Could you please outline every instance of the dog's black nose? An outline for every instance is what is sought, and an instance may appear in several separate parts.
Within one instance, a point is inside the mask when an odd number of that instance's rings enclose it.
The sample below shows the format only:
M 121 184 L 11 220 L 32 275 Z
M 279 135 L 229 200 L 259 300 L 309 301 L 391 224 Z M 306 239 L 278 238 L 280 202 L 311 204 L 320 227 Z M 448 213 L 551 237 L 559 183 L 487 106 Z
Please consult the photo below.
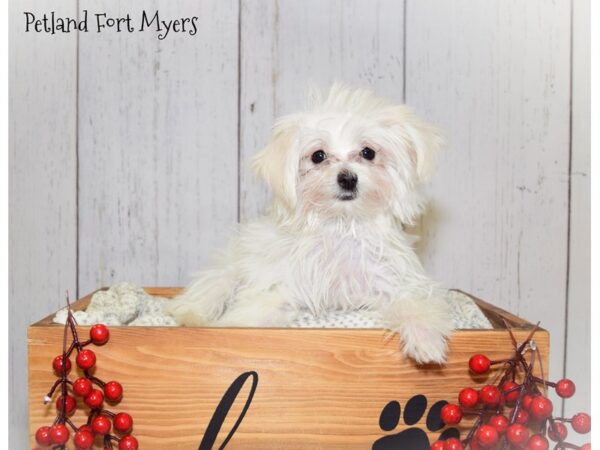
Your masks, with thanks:
M 347 171 L 343 171 L 338 174 L 337 178 L 337 182 L 339 186 L 343 189 L 348 191 L 352 191 L 356 189 L 358 178 L 356 174 Z

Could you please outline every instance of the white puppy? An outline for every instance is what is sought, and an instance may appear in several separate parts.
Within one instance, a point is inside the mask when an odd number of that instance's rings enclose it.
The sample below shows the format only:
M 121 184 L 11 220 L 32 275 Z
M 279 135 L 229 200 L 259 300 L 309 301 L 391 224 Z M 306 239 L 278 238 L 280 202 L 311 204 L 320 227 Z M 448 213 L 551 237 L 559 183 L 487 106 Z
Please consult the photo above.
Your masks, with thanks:
M 270 143 L 254 159 L 254 169 L 272 188 L 274 200 L 268 216 L 242 226 L 218 265 L 201 273 L 182 295 L 166 308 L 181 324 L 195 326 L 222 326 L 285 327 L 297 312 L 309 311 L 318 316 L 326 311 L 365 308 L 378 312 L 390 329 L 399 334 L 405 353 L 419 363 L 441 363 L 445 361 L 447 348 L 446 339 L 452 330 L 449 308 L 444 299 L 445 292 L 428 279 L 412 247 L 412 240 L 403 230 L 403 224 L 411 224 L 422 213 L 424 202 L 418 190 L 431 173 L 442 140 L 435 128 L 418 119 L 405 105 L 393 105 L 366 90 L 353 90 L 336 84 L 324 100 L 316 96 L 309 111 L 283 117 L 276 122 Z

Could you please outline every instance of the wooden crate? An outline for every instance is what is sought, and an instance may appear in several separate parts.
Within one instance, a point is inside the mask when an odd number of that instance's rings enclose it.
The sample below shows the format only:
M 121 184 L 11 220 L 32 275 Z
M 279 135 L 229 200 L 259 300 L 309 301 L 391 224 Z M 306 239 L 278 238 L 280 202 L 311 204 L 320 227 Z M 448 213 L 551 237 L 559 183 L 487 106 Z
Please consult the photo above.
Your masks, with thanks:
M 518 339 L 524 339 L 533 325 L 481 300 L 475 299 L 493 325 L 494 330 L 457 330 L 451 338 L 448 364 L 444 366 L 417 366 L 400 354 L 398 339 L 379 329 L 329 329 L 110 327 L 111 337 L 107 345 L 93 348 L 98 358 L 96 375 L 105 381 L 116 379 L 124 385 L 124 399 L 110 410 L 129 412 L 135 420 L 134 434 L 139 440 L 141 450 L 218 449 L 236 423 L 255 387 L 249 407 L 226 449 L 355 449 L 412 448 L 401 444 L 416 432 L 407 429 L 418 427 L 427 432 L 429 439 L 436 440 L 442 430 L 431 432 L 426 428 L 426 418 L 431 407 L 440 400 L 456 401 L 458 391 L 467 386 L 479 386 L 488 375 L 475 379 L 468 373 L 467 362 L 472 353 L 482 352 L 494 359 L 510 357 L 512 345 L 503 321 L 512 326 Z M 50 424 L 55 415 L 54 404 L 43 406 L 42 399 L 55 379 L 51 367 L 52 358 L 61 352 L 63 328 L 48 318 L 29 326 L 29 410 L 31 442 L 34 448 L 34 431 L 40 426 Z M 214 427 L 208 427 L 220 402 L 240 386 L 239 392 L 211 446 Z M 385 406 L 396 400 L 405 414 L 416 416 L 417 424 L 407 425 L 401 416 L 398 426 L 379 420 Z M 534 334 L 544 365 L 548 367 L 549 335 L 544 329 Z M 171 297 L 180 291 L 176 288 L 146 288 L 150 294 Z M 83 309 L 91 299 L 90 295 L 73 304 L 73 310 Z M 427 405 L 422 419 L 417 411 L 426 399 Z M 75 414 L 75 423 L 82 423 L 82 410 Z M 88 327 L 79 327 L 79 333 L 87 335 Z M 222 422 L 215 418 L 213 426 Z

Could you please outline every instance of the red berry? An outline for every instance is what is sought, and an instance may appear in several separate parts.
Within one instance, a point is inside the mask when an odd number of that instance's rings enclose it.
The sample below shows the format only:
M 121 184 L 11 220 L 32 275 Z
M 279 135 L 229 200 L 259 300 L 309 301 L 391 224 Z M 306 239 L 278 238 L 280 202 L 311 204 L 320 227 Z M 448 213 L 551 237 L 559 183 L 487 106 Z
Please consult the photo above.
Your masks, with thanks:
M 83 425 L 78 428 L 78 431 L 86 431 L 92 434 L 93 436 L 93 431 L 91 426 L 86 424 L 87 425 Z
M 52 364 L 54 372 L 58 375 L 62 375 L 63 365 L 63 355 L 59 355 L 54 358 L 54 359 Z M 66 373 L 68 374 L 70 372 L 71 368 L 71 363 L 70 359 L 66 356 L 65 361 Z
M 462 411 L 458 405 L 452 404 L 447 404 L 443 406 L 440 412 L 440 416 L 443 422 L 447 425 L 456 425 L 461 421 L 462 417 Z
M 91 350 L 84 349 L 79 352 L 76 358 L 76 362 L 79 367 L 84 370 L 89 370 L 94 366 L 96 362 L 96 358 L 95 353 Z
M 501 400 L 501 395 L 500 391 L 496 386 L 490 385 L 486 385 L 480 390 L 479 395 L 479 399 L 481 403 L 488 407 L 492 408 L 498 406 Z
M 512 404 L 518 400 L 520 393 L 518 384 L 512 381 L 507 381 L 502 384 L 501 388 L 504 394 L 505 399 L 506 403 Z
M 113 419 L 113 423 L 115 430 L 116 430 L 122 433 L 126 433 L 130 432 L 133 426 L 133 419 L 129 414 L 125 413 L 117 413 Z
M 70 395 L 65 396 L 67 397 L 60 396 L 56 401 L 56 408 L 59 412 L 63 409 L 63 402 L 65 407 L 65 413 L 70 416 L 76 409 L 76 401 L 74 397 Z
M 127 435 L 120 439 L 119 444 L 119 450 L 137 450 L 138 448 L 138 441 L 132 436 L 131 435 Z
M 73 442 L 77 450 L 87 450 L 91 449 L 94 443 L 94 439 L 93 435 L 89 432 L 84 430 L 84 431 L 79 430 L 75 433 Z
M 535 434 L 530 437 L 527 443 L 527 449 L 530 450 L 548 450 L 549 446 L 548 440 L 543 436 L 539 434 Z
M 576 390 L 575 384 L 569 379 L 561 379 L 556 383 L 555 390 L 558 396 L 565 398 L 569 398 L 573 396 Z
M 525 409 L 521 408 L 520 408 L 516 416 L 515 421 L 517 423 L 525 425 L 529 422 L 529 415 Z M 514 409 L 515 408 L 511 409 L 509 413 L 509 417 L 512 417 L 514 413 Z
M 460 405 L 466 408 L 472 408 L 476 406 L 478 402 L 478 393 L 475 389 L 471 388 L 465 388 L 460 391 L 458 398 Z
M 541 395 L 538 395 L 533 398 L 529 407 L 529 411 L 534 418 L 538 420 L 544 420 L 552 415 L 553 407 L 552 402 L 547 398 Z
M 587 443 L 583 445 L 580 450 L 591 450 L 591 444 L 589 443 Z
M 591 418 L 588 414 L 584 413 L 578 413 L 572 417 L 571 421 L 571 425 L 574 430 L 578 433 L 583 434 L 588 433 L 591 429 Z
M 456 438 L 448 438 L 445 442 L 443 449 L 446 450 L 463 450 L 464 448 L 460 440 Z
M 508 427 L 510 422 L 509 422 L 508 418 L 503 415 L 495 415 L 490 418 L 488 424 L 492 426 L 501 434 L 505 432 Z
M 103 403 L 104 397 L 103 393 L 99 390 L 98 389 L 94 389 L 84 398 L 84 402 L 92 409 L 100 409 Z
M 484 450 L 484 447 L 479 444 L 479 443 L 475 437 L 473 437 L 470 441 L 468 446 L 469 450 Z
M 36 441 L 39 445 L 44 446 L 48 446 L 52 444 L 52 442 L 50 434 L 50 429 L 52 429 L 48 426 L 42 426 L 36 431 L 35 436 Z
M 108 401 L 115 402 L 120 401 L 122 397 L 123 391 L 121 384 L 115 381 L 111 381 L 106 383 L 104 387 L 104 393 L 105 397 Z
M 530 404 L 531 406 L 531 401 L 533 400 L 533 396 L 529 395 L 530 394 L 525 394 L 523 397 L 522 401 L 522 405 L 525 410 L 529 410 Z
M 91 392 L 93 388 L 92 384 L 89 379 L 85 378 L 86 377 L 82 377 L 77 379 L 73 383 L 73 391 L 77 396 L 85 397 Z
M 527 441 L 529 437 L 529 433 L 527 428 L 520 424 L 515 423 L 509 426 L 506 431 L 506 438 L 509 443 L 516 446 L 519 446 Z
M 111 430 L 112 424 L 110 420 L 107 416 L 102 415 L 98 415 L 93 419 L 92 424 L 92 429 L 95 434 L 104 435 L 108 434 Z
M 471 371 L 477 374 L 481 374 L 485 373 L 489 370 L 491 362 L 485 355 L 480 354 L 476 354 L 471 357 L 469 361 L 469 367 Z
M 107 327 L 103 324 L 95 324 L 90 329 L 90 338 L 95 345 L 102 345 L 106 343 L 109 339 L 109 331 Z
M 50 432 L 50 436 L 53 444 L 63 445 L 69 440 L 70 432 L 64 424 L 58 424 L 51 427 Z
M 493 426 L 487 425 L 481 425 L 477 430 L 475 435 L 478 443 L 485 448 L 491 448 L 497 443 L 499 439 L 499 435 L 497 431 Z
M 438 441 L 433 442 L 430 447 L 430 450 L 444 450 L 445 442 L 445 441 L 438 440 Z
M 568 431 L 566 427 L 563 423 L 555 421 L 555 422 L 549 424 L 547 433 L 549 438 L 555 442 L 564 441 L 568 435 Z

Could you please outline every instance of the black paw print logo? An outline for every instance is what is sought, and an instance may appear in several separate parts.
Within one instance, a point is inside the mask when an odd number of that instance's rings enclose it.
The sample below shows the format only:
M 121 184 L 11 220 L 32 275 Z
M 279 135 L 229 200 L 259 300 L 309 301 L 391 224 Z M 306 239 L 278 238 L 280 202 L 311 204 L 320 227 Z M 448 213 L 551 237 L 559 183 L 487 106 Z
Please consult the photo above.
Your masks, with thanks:
M 424 415 L 427 408 L 427 398 L 423 395 L 418 394 L 409 399 L 405 406 L 404 410 L 403 419 L 404 423 L 410 427 L 394 434 L 387 435 L 377 440 L 373 445 L 372 450 L 430 450 L 430 442 L 426 433 L 419 428 L 413 427 Z M 400 424 L 401 408 L 399 401 L 390 401 L 383 409 L 380 415 L 379 422 L 380 428 L 384 431 L 392 431 Z M 426 426 L 429 431 L 440 431 L 444 426 L 440 416 L 440 411 L 448 402 L 442 400 L 433 404 L 427 413 Z M 438 439 L 443 440 L 453 437 L 459 438 L 460 434 L 459 430 L 455 428 L 447 428 L 441 434 Z

